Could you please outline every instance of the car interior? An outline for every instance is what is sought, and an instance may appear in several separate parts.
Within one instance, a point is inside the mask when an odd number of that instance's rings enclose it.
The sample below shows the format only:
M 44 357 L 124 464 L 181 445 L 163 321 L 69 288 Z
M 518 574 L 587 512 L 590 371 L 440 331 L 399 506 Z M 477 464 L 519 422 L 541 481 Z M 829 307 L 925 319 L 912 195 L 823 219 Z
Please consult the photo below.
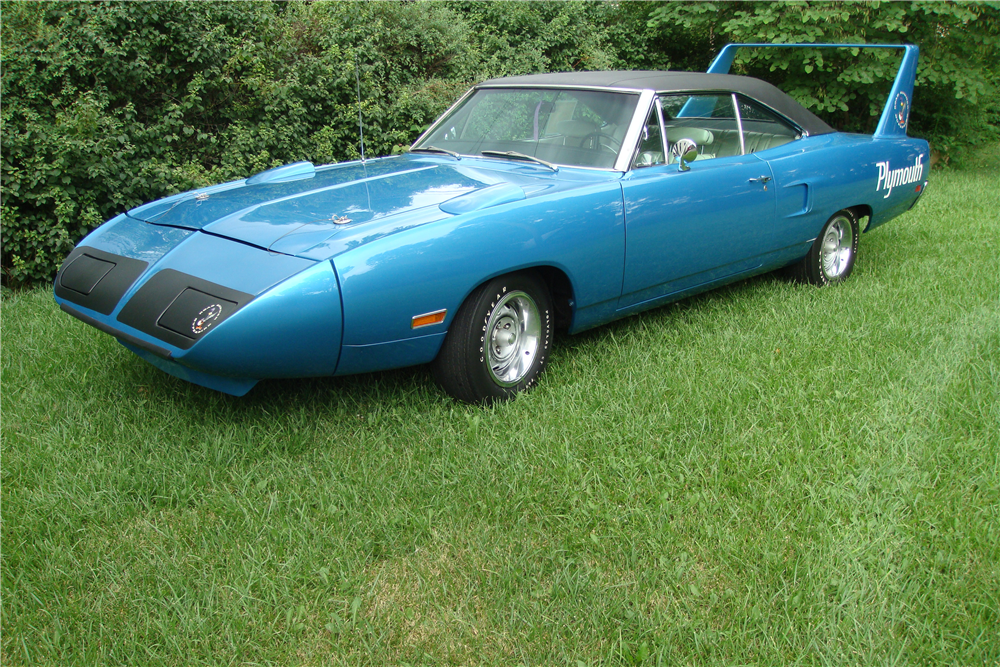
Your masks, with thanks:
M 654 107 L 647 121 L 634 166 L 645 167 L 660 164 L 672 164 L 678 161 L 680 142 L 693 142 L 697 151 L 696 160 L 704 160 L 756 152 L 784 145 L 802 136 L 800 132 L 775 114 L 746 98 L 739 96 L 740 123 L 736 120 L 731 95 L 678 96 L 665 95 L 660 98 L 668 149 L 667 156 L 663 155 L 659 126 Z M 743 129 L 743 150 L 740 144 L 740 124 Z

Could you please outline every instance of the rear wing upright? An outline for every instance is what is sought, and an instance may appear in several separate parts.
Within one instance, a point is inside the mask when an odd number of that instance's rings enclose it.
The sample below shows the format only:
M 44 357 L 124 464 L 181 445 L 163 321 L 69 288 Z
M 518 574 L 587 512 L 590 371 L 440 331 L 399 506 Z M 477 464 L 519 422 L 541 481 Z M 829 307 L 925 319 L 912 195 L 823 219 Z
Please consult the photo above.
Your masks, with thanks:
M 906 136 L 907 127 L 917 68 L 919 50 L 918 46 L 910 44 L 900 45 L 872 44 L 775 44 L 755 43 L 737 44 L 731 43 L 724 47 L 708 68 L 707 72 L 725 74 L 729 72 L 737 50 L 744 47 L 789 48 L 847 48 L 870 49 L 903 49 L 904 54 L 890 94 L 873 136 L 877 138 L 886 138 Z

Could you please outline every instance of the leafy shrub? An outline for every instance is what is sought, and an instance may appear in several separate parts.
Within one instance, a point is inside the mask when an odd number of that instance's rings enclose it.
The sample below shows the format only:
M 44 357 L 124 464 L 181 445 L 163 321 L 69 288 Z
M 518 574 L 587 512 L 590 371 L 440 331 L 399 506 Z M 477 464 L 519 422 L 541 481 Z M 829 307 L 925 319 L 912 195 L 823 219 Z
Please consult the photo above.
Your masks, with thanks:
M 728 41 L 918 41 L 923 51 L 910 130 L 931 139 L 937 148 L 954 154 L 968 144 L 995 139 L 1000 103 L 996 87 L 1000 12 L 992 4 L 910 3 L 809 3 L 375 2 L 366 3 L 186 2 L 4 2 L 0 17 L 2 68 L 0 237 L 3 284 L 12 286 L 51 280 L 63 256 L 92 228 L 123 210 L 179 191 L 243 177 L 296 159 L 325 163 L 358 158 L 358 83 L 365 126 L 366 157 L 401 151 L 468 86 L 486 78 L 537 72 L 611 68 L 704 70 L 717 50 Z M 735 67 L 779 84 L 839 128 L 871 131 L 896 67 L 884 53 L 868 57 L 799 50 L 745 54 Z
M 2 219 L 3 273 L 7 285 L 50 280 L 62 257 L 86 232 L 120 211 L 171 192 L 190 189 L 214 180 L 220 170 L 221 130 L 230 124 L 247 97 L 236 71 L 242 55 L 266 50 L 259 39 L 273 35 L 273 11 L 259 4 L 209 3 L 197 6 L 184 3 L 63 4 L 5 3 L 3 14 L 2 132 L 4 149 L 0 170 L 3 181 Z

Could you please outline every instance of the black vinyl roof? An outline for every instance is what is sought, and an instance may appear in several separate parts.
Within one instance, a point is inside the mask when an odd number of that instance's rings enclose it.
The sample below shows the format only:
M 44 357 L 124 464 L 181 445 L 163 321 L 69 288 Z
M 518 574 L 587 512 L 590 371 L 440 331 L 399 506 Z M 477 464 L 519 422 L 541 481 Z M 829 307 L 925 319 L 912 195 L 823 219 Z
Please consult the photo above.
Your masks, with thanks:
M 621 90 L 642 90 L 647 89 L 662 93 L 675 92 L 716 91 L 736 92 L 758 101 L 787 117 L 811 135 L 831 133 L 836 131 L 792 98 L 772 85 L 758 79 L 737 75 L 690 72 L 643 71 L 593 71 L 538 74 L 498 78 L 482 82 L 477 87 L 493 87 L 548 86 L 616 89 Z

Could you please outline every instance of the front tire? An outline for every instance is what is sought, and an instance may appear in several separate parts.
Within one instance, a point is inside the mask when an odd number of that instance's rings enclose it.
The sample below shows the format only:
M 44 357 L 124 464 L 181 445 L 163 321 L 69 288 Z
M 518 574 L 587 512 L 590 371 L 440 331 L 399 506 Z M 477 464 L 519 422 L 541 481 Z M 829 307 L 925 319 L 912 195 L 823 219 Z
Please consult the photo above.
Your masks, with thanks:
M 807 255 L 794 269 L 793 273 L 797 278 L 818 286 L 824 286 L 845 281 L 852 272 L 857 255 L 860 229 L 857 217 L 849 208 L 835 213 L 826 223 Z
M 532 273 L 518 273 L 496 278 L 476 289 L 461 306 L 455 317 L 438 357 L 432 363 L 431 368 L 435 379 L 445 391 L 455 398 L 466 402 L 488 404 L 509 399 L 535 385 L 547 364 L 553 329 L 553 314 L 550 296 L 543 282 Z

